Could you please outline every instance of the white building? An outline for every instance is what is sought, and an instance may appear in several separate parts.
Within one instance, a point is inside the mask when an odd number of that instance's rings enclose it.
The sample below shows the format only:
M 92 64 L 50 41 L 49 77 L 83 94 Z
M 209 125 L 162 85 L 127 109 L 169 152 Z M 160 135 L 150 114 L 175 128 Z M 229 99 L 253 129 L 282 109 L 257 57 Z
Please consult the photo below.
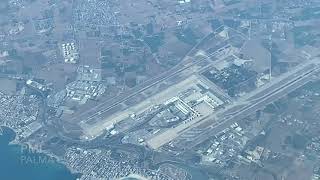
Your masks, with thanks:
M 68 63 L 73 64 L 77 63 L 79 56 L 78 50 L 75 45 L 75 43 L 71 42 L 73 43 L 63 43 L 62 46 L 62 54 L 64 58 L 65 63 Z

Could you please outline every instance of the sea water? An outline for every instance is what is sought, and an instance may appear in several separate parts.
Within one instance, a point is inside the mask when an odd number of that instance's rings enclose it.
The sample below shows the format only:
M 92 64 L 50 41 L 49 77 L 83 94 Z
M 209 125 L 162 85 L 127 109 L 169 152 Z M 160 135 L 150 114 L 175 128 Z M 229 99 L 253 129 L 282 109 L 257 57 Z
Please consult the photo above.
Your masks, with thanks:
M 37 152 L 28 150 L 25 145 L 14 145 L 8 144 L 15 138 L 15 132 L 8 128 L 2 128 L 2 132 L 0 135 L 0 180 L 73 180 L 77 177 L 71 173 L 65 166 L 59 163 L 53 158 L 42 153 Z

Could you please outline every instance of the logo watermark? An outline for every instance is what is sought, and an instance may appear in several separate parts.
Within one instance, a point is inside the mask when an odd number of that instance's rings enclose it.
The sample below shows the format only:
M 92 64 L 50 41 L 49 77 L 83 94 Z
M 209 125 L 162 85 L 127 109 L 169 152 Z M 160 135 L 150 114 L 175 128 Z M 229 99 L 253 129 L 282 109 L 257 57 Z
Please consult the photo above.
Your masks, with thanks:
M 21 148 L 20 155 L 21 153 L 20 162 L 22 164 L 51 164 L 56 163 L 56 159 L 53 157 L 46 155 L 45 154 L 41 145 L 38 145 L 30 147 L 29 145 L 22 145 Z

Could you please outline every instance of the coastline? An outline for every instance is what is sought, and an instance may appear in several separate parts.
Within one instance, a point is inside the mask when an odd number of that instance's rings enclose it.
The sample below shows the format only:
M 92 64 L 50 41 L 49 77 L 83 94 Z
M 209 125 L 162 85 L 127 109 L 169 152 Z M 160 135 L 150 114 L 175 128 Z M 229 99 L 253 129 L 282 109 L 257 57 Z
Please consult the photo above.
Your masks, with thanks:
M 25 144 L 31 149 L 29 150 L 32 150 L 38 153 L 43 154 L 47 156 L 49 156 L 49 157 L 54 159 L 56 163 L 61 164 L 67 168 L 72 174 L 78 174 L 81 172 L 78 172 L 74 169 L 73 168 L 68 166 L 68 165 L 64 159 L 58 156 L 47 150 L 41 150 L 41 152 L 38 151 L 37 147 L 32 145 L 31 143 L 27 142 L 23 143 L 18 143 L 18 145 Z
M 66 161 L 62 158 L 58 156 L 47 150 L 43 150 L 39 151 L 38 147 L 33 144 L 29 142 L 21 142 L 17 141 L 16 135 L 16 131 L 15 129 L 4 125 L 0 125 L 0 136 L 4 135 L 3 134 L 3 128 L 6 128 L 14 132 L 14 138 L 9 141 L 8 144 L 9 145 L 15 145 L 20 146 L 27 145 L 30 151 L 31 151 L 38 154 L 47 156 L 51 159 L 53 159 L 55 163 L 64 166 L 72 175 L 77 176 L 82 174 L 71 167 L 67 165 Z

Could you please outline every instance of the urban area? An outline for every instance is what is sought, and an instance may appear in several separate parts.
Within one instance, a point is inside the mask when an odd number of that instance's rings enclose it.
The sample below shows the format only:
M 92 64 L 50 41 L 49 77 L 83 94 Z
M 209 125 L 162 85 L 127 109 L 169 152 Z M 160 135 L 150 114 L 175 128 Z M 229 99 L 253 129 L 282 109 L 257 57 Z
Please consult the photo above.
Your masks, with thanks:
M 44 152 L 64 165 L 81 180 L 262 180 L 320 180 L 320 0 L 91 0 L 1 0 L 0 8 L 0 136 L 4 127 L 12 129 L 16 134 L 13 144 L 25 144 L 31 147 L 41 147 Z

